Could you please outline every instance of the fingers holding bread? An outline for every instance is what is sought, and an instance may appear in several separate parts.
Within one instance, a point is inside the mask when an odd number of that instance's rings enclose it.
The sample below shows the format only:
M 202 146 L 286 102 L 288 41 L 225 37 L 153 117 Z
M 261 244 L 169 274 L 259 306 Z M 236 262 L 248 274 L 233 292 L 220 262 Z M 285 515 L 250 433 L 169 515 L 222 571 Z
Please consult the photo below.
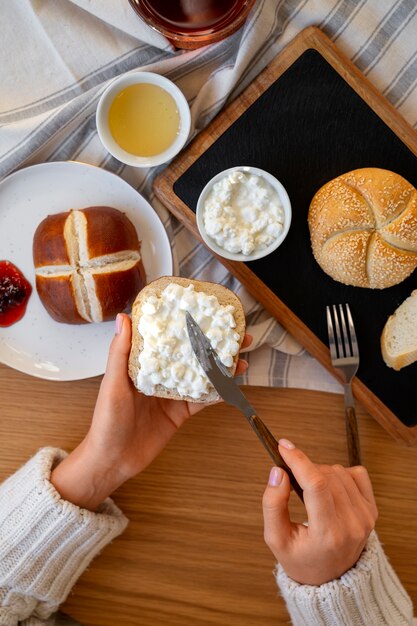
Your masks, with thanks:
M 218 400 L 219 396 L 202 370 L 192 350 L 186 327 L 185 311 L 189 311 L 210 341 L 224 365 L 234 374 L 238 363 L 239 352 L 245 336 L 245 315 L 240 299 L 230 290 L 218 284 L 176 277 L 162 277 L 148 284 L 138 295 L 132 307 L 132 346 L 129 359 L 129 374 L 136 388 L 143 393 L 159 397 L 185 400 L 191 402 L 212 402 Z
M 218 284 L 173 277 L 162 277 L 145 287 L 146 279 L 140 251 L 140 243 L 135 227 L 123 212 L 108 206 L 95 206 L 50 215 L 39 224 L 34 235 L 33 250 L 37 290 L 42 304 L 55 321 L 70 324 L 81 324 L 111 320 L 132 306 L 132 339 L 128 367 L 130 377 L 137 389 L 147 395 L 200 403 L 218 401 L 219 397 L 194 356 L 186 328 L 185 312 L 189 311 L 205 333 L 222 362 L 232 374 L 245 372 L 247 365 L 244 361 L 239 362 L 239 351 L 245 338 L 245 317 L 241 301 L 232 291 Z M 112 362 L 121 364 L 122 353 L 114 347 L 120 347 L 122 337 L 116 331 L 107 372 L 117 374 L 119 367 L 111 367 Z M 119 316 L 119 322 L 127 316 Z

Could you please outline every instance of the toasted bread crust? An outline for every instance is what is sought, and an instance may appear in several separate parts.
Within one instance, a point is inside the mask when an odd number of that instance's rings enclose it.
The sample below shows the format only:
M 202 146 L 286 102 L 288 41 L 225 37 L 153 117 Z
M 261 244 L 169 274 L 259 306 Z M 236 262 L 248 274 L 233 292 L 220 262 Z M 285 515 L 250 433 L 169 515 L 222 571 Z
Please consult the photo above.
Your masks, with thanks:
M 63 212 L 61 213 L 47 216 L 38 226 L 34 234 L 33 247 L 33 257 L 35 268 L 44 266 L 63 265 L 68 265 L 70 261 L 67 249 L 63 235 L 64 228 L 69 212 Z
M 139 261 L 129 269 L 121 271 L 112 271 L 111 274 L 103 273 L 94 275 L 94 280 L 96 293 L 101 305 L 103 317 L 103 321 L 108 321 L 116 318 L 117 313 L 126 310 L 132 301 L 132 294 L 139 292 L 146 283 L 142 262 Z
M 140 246 L 136 230 L 134 226 L 124 213 L 112 207 L 94 206 L 80 211 L 85 215 L 87 222 L 87 247 L 90 259 L 119 252 L 121 250 L 139 250 Z
M 36 287 L 41 301 L 51 317 L 58 322 L 70 324 L 84 324 L 88 323 L 79 313 L 75 304 L 74 287 L 71 274 L 67 273 L 67 275 L 56 277 L 52 283 L 50 279 L 40 276 L 36 276 Z
M 152 295 L 159 296 L 169 284 L 175 283 L 184 287 L 193 284 L 196 291 L 216 296 L 221 305 L 233 305 L 235 309 L 234 317 L 236 324 L 236 330 L 239 334 L 241 346 L 245 334 L 246 326 L 244 310 L 241 301 L 231 290 L 212 282 L 200 281 L 178 277 L 161 277 L 145 286 L 136 297 L 132 307 L 132 344 L 129 359 L 129 375 L 135 386 L 140 367 L 139 360 L 139 355 L 143 347 L 143 339 L 138 330 L 138 325 L 141 314 L 142 303 Z M 181 396 L 158 384 L 154 395 L 158 397 L 196 402 L 212 402 L 218 400 L 219 396 L 215 390 L 197 399 L 186 396 Z M 233 367 L 229 368 L 232 374 L 235 372 L 239 354 L 234 357 Z

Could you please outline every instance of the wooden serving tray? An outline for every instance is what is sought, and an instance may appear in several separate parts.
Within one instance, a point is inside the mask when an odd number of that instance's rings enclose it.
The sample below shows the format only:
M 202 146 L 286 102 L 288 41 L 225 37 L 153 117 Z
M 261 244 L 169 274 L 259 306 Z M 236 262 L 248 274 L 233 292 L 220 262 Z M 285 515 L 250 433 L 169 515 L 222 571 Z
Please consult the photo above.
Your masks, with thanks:
M 358 375 L 353 384 L 355 396 L 392 436 L 410 445 L 417 443 L 417 407 L 414 390 L 417 379 L 417 363 L 396 372 L 385 365 L 380 354 L 380 336 L 387 318 L 417 285 L 417 272 L 399 285 L 383 290 L 363 289 L 345 286 L 329 278 L 315 262 L 311 249 L 307 223 L 308 206 L 315 192 L 326 182 L 344 172 L 361 167 L 379 167 L 398 172 L 417 187 L 417 135 L 398 113 L 318 28 L 309 27 L 297 36 L 253 82 L 244 92 L 225 109 L 155 181 L 155 192 L 164 204 L 199 238 L 195 217 L 195 209 L 199 193 L 210 178 L 223 169 L 238 165 L 253 165 L 269 171 L 281 181 L 289 193 L 293 211 L 292 225 L 285 242 L 268 257 L 249 263 L 237 263 L 218 258 L 304 347 L 338 379 L 338 373 L 330 366 L 324 305 L 349 301 L 357 331 L 361 360 Z

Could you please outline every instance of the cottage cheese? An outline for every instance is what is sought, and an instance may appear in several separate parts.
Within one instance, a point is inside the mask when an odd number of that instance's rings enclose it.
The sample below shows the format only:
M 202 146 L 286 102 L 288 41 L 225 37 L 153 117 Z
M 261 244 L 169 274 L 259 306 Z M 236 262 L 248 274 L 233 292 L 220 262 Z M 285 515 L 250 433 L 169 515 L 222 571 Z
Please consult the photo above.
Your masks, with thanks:
M 179 395 L 199 398 L 213 389 L 212 385 L 202 369 L 195 356 L 187 333 L 185 312 L 189 311 L 210 341 L 223 364 L 228 367 L 232 366 L 234 356 L 238 353 L 240 336 L 236 329 L 234 315 L 235 307 L 231 305 L 221 305 L 216 297 L 202 292 L 197 292 L 192 284 L 186 287 L 171 282 L 159 296 L 152 295 L 142 305 L 142 314 L 139 321 L 138 329 L 144 340 L 143 349 L 139 356 L 140 367 L 137 379 L 137 386 L 145 395 L 152 395 L 157 385 L 161 385 Z
M 220 247 L 231 253 L 241 253 L 248 255 L 266 248 L 272 244 L 282 233 L 284 226 L 284 211 L 278 194 L 274 188 L 261 176 L 241 171 L 233 171 L 215 183 L 203 206 L 203 221 L 206 232 L 216 243 Z

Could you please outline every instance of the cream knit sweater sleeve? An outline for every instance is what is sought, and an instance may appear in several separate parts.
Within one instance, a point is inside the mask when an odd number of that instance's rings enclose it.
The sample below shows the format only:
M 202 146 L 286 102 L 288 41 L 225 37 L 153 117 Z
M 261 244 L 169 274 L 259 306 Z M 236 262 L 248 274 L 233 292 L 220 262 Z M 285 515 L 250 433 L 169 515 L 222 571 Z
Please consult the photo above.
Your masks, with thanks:
M 60 618 L 55 619 L 53 615 L 68 594 L 77 579 L 100 550 L 127 527 L 127 519 L 110 499 L 106 500 L 96 513 L 85 510 L 61 499 L 49 480 L 52 468 L 67 455 L 58 449 L 46 448 L 41 450 L 23 467 L 0 486 L 0 626 L 52 626 L 67 623 Z M 411 601 L 385 556 L 376 534 L 372 533 L 358 563 L 339 579 L 317 587 L 301 585 L 291 580 L 278 565 L 277 579 L 291 616 L 293 626 L 410 626 L 413 622 Z
M 108 498 L 95 513 L 82 509 L 62 499 L 49 480 L 52 468 L 67 455 L 62 450 L 45 448 L 40 451 L 13 475 L 0 485 L 0 626 L 16 626 L 20 622 L 24 625 L 53 623 L 48 619 L 65 599 L 75 582 L 91 561 L 102 548 L 125 529 L 127 520 L 115 504 Z
M 413 619 L 413 609 L 411 600 L 390 564 L 375 532 L 372 532 L 358 563 L 340 578 L 319 586 L 301 585 L 289 578 L 280 565 L 277 566 L 276 579 L 287 605 L 293 626 L 408 626 L 417 624 L 417 620 Z

